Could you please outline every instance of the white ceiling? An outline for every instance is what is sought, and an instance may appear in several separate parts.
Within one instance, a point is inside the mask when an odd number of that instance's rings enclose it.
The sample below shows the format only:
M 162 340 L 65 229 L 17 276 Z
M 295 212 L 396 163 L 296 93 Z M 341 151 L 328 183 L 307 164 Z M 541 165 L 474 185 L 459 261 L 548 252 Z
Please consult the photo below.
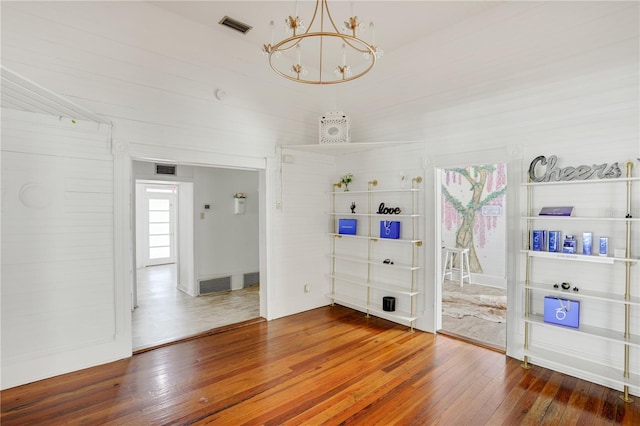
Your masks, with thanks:
M 395 128 L 388 123 L 389 132 L 398 135 L 406 121 L 422 119 L 425 111 L 443 110 L 460 103 L 469 103 L 486 96 L 533 86 L 637 62 L 638 27 L 637 2 L 595 1 L 454 1 L 354 1 L 355 13 L 364 23 L 376 22 L 376 42 L 384 51 L 384 56 L 367 77 L 336 88 L 335 99 L 319 97 L 331 92 L 282 84 L 274 83 L 257 53 L 262 45 L 271 41 L 269 21 L 274 20 L 278 31 L 283 29 L 285 18 L 295 11 L 295 0 L 283 1 L 176 1 L 151 3 L 169 14 L 202 25 L 221 37 L 215 39 L 216 59 L 228 68 L 235 66 L 237 71 L 271 88 L 277 87 L 288 101 L 287 108 L 307 111 L 307 117 L 319 111 L 341 110 L 360 118 L 361 122 L 385 120 L 391 124 L 390 116 L 396 116 Z M 351 1 L 328 1 L 333 20 L 339 26 L 350 15 Z M 248 34 L 243 35 L 217 24 L 226 15 L 254 27 Z M 309 24 L 316 1 L 299 1 L 299 16 Z M 381 140 L 378 136 L 367 136 L 369 140 Z M 281 30 L 276 42 L 286 36 Z M 623 46 L 620 51 L 608 46 Z
M 376 42 L 387 54 L 417 40 L 456 24 L 488 9 L 498 6 L 501 2 L 473 1 L 388 1 L 329 1 L 328 6 L 335 23 L 340 27 L 342 22 L 350 16 L 352 2 L 354 12 L 367 27 L 369 22 L 374 22 L 376 29 Z M 237 0 L 235 1 L 171 1 L 151 2 L 156 6 L 218 31 L 233 33 L 238 38 L 259 48 L 262 44 L 270 41 L 269 21 L 273 20 L 280 35 L 276 34 L 276 39 L 284 38 L 284 21 L 287 16 L 294 14 L 296 1 L 249 1 Z M 246 35 L 242 35 L 217 23 L 226 15 L 254 27 Z M 298 14 L 306 24 L 310 23 L 316 1 L 298 1 Z M 365 33 L 361 36 L 366 39 L 370 35 Z

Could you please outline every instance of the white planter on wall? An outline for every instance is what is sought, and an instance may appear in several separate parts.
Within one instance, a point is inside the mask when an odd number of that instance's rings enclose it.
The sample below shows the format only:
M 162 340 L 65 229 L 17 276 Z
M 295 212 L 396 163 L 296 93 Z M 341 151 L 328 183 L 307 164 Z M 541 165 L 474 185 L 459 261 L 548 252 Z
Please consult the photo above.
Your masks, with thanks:
M 245 214 L 245 198 L 234 198 L 234 214 L 237 215 L 241 215 Z

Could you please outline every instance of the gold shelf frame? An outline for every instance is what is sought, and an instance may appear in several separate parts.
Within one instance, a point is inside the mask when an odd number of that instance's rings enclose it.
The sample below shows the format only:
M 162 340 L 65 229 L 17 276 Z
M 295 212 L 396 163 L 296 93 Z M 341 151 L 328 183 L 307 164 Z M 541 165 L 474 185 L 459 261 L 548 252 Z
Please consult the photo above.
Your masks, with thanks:
M 417 266 L 419 255 L 419 248 L 423 246 L 423 241 L 418 238 L 418 212 L 419 196 L 418 185 L 424 180 L 420 175 L 411 179 L 411 209 L 412 239 L 411 267 Z M 373 215 L 367 215 L 367 277 L 366 279 L 367 287 L 366 305 L 371 306 L 371 295 L 372 271 L 373 265 L 372 258 L 373 246 L 379 239 L 374 236 L 373 229 Z M 332 234 L 334 234 L 331 240 L 331 294 L 335 296 L 336 268 L 336 245 L 335 241 L 342 236 L 338 235 L 337 224 L 338 218 L 334 215 L 332 222 Z M 374 189 L 378 184 L 377 178 L 367 182 L 367 194 L 368 212 L 373 212 Z M 342 183 L 335 183 L 332 185 L 331 200 L 331 209 L 332 215 L 336 213 L 336 189 L 342 187 Z M 416 292 L 418 284 L 418 269 L 411 268 L 411 293 Z M 415 318 L 417 307 L 416 295 L 410 295 L 410 318 Z M 415 331 L 415 319 L 409 321 L 409 328 L 412 333 Z M 365 314 L 368 319 L 371 315 L 371 311 L 367 308 Z M 331 297 L 331 306 L 335 306 L 335 299 Z
M 631 267 L 637 263 L 632 260 L 631 244 L 632 228 L 632 220 L 626 220 L 625 251 L 625 291 L 624 300 L 631 300 Z M 633 162 L 629 161 L 626 165 L 626 218 L 632 218 L 632 178 Z M 531 264 L 531 258 L 527 253 L 525 269 L 525 289 L 524 314 L 526 318 L 530 314 L 531 294 L 530 284 Z M 527 221 L 527 249 L 531 250 L 531 242 L 532 220 L 531 218 L 535 216 L 532 210 L 533 206 L 532 199 L 532 186 L 527 186 L 527 214 L 529 218 Z M 624 343 L 624 355 L 623 378 L 630 378 L 630 344 Z M 625 313 L 624 338 L 629 339 L 631 335 L 630 318 L 631 320 L 631 304 L 625 304 Z M 530 323 L 525 321 L 524 328 L 524 347 L 525 351 L 529 349 L 530 335 Z M 626 403 L 633 403 L 634 401 L 629 392 L 629 386 L 624 384 L 622 394 L 618 396 Z M 524 355 L 521 367 L 525 369 L 530 369 L 529 359 L 529 355 Z

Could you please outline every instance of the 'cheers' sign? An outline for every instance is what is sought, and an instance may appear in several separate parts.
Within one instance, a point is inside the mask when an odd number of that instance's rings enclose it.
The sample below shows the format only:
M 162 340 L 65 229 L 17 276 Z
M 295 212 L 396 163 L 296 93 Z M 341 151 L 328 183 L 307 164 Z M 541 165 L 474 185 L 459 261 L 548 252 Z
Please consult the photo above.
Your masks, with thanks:
M 553 155 L 548 158 L 541 156 L 536 157 L 530 164 L 528 173 L 532 182 L 566 181 L 573 180 L 585 180 L 591 178 L 594 174 L 600 179 L 616 178 L 620 177 L 622 173 L 617 162 L 610 164 L 605 163 L 591 166 L 583 165 L 575 167 L 568 167 L 560 168 L 556 166 L 557 160 L 557 156 Z M 546 167 L 542 175 L 536 173 L 536 168 L 539 164 Z

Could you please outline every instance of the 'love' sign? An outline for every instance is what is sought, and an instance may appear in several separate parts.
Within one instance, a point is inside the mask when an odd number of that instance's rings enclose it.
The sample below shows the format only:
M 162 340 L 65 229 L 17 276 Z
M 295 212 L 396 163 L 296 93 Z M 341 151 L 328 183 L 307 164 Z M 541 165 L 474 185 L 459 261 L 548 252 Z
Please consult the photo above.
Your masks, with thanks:
M 380 203 L 377 213 L 378 214 L 400 214 L 402 210 L 398 207 L 392 208 L 394 207 L 385 207 L 385 203 Z

